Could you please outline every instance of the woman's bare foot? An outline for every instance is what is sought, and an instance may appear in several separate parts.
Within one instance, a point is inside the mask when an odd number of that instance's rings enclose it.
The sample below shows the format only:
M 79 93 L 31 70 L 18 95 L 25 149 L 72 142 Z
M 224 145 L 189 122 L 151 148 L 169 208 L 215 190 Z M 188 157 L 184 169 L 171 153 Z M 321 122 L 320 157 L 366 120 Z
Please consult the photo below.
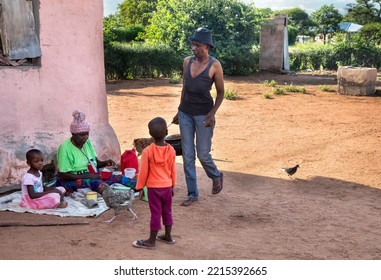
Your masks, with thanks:
M 66 208 L 68 205 L 69 204 L 65 201 L 64 201 L 60 202 L 60 204 L 56 207 L 59 208 Z

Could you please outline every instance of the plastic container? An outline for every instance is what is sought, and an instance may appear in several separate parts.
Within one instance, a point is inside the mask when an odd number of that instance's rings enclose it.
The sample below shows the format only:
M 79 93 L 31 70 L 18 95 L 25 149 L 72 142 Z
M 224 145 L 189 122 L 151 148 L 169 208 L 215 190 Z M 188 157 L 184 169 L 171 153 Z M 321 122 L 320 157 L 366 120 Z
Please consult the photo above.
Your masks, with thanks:
M 107 169 L 104 169 L 100 171 L 100 175 L 103 180 L 105 180 L 111 177 L 112 173 L 113 172 Z
M 97 201 L 97 193 L 92 191 L 88 192 L 86 194 L 86 199 L 88 200 L 92 200 Z
M 97 174 L 98 172 L 97 166 L 95 160 L 96 159 L 90 158 L 88 164 L 88 169 L 91 174 Z
M 112 185 L 111 187 L 113 190 L 120 191 L 127 191 L 131 190 L 130 188 L 119 184 L 114 185 L 116 186 Z
M 143 201 L 149 202 L 148 201 L 148 190 L 146 186 L 144 187 L 143 188 L 143 198 L 142 196 Z
M 131 179 L 135 177 L 136 173 L 136 169 L 134 168 L 125 168 L 124 171 L 125 178 L 126 177 Z

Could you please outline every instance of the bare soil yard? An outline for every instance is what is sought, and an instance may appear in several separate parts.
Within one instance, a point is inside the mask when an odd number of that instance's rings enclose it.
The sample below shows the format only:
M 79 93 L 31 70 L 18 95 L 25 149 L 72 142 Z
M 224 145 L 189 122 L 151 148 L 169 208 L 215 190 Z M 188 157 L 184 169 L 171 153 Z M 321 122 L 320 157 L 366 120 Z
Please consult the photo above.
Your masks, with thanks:
M 322 92 L 318 85 L 331 85 L 331 89 L 336 89 L 335 76 L 303 74 L 294 76 L 270 74 L 261 74 L 248 77 L 226 77 L 226 88 L 236 91 L 239 98 L 233 101 L 225 100 L 218 112 L 212 154 L 218 166 L 224 173 L 224 190 L 217 196 L 211 195 L 211 183 L 198 163 L 200 200 L 188 208 L 179 205 L 186 196 L 186 188 L 183 174 L 181 157 L 177 157 L 178 166 L 178 185 L 175 191 L 173 211 L 174 215 L 173 235 L 177 242 L 174 246 L 158 243 L 155 251 L 132 248 L 132 240 L 147 238 L 149 227 L 149 211 L 147 202 L 135 200 L 133 208 L 140 218 L 134 221 L 127 221 L 131 216 L 123 212 L 110 224 L 102 223 L 114 214 L 109 210 L 97 218 L 61 218 L 53 216 L 0 212 L 1 221 L 35 222 L 88 221 L 87 225 L 46 226 L 30 227 L 0 227 L 0 259 L 219 259 L 381 259 L 381 96 L 365 97 L 343 96 L 333 92 Z M 109 113 L 109 119 L 119 139 L 122 151 L 131 148 L 133 138 L 148 137 L 147 122 L 155 116 L 162 116 L 170 123 L 178 105 L 181 84 L 171 84 L 165 79 L 146 79 L 129 81 L 116 81 L 107 85 Z M 284 95 L 272 95 L 272 99 L 265 99 L 262 93 L 270 93 L 272 89 L 261 84 L 266 80 L 274 80 L 281 86 L 288 84 L 304 87 L 307 93 L 288 93 Z M 281 167 L 293 166 L 297 163 L 301 164 L 294 181 L 281 172 Z M 172 124 L 169 134 L 178 134 L 178 127 Z

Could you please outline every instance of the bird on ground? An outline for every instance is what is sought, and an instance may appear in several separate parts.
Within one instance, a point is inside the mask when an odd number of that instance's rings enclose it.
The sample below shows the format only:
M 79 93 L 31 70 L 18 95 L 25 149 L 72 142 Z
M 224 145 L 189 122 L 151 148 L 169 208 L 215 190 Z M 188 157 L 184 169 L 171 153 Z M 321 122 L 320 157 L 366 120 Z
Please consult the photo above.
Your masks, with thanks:
M 131 220 L 137 219 L 137 215 L 133 212 L 131 208 L 134 197 L 134 189 L 126 190 L 121 190 L 120 187 L 126 187 L 117 183 L 113 184 L 110 186 L 104 182 L 99 188 L 103 198 L 107 206 L 114 209 L 114 216 L 110 220 L 104 221 L 110 223 L 116 218 L 119 213 L 120 209 L 124 208 L 128 211 L 132 213 L 133 217 Z
M 281 168 L 281 170 L 285 172 L 289 177 L 295 179 L 291 176 L 294 175 L 299 167 L 300 167 L 299 164 L 297 164 L 293 167 L 285 168 Z

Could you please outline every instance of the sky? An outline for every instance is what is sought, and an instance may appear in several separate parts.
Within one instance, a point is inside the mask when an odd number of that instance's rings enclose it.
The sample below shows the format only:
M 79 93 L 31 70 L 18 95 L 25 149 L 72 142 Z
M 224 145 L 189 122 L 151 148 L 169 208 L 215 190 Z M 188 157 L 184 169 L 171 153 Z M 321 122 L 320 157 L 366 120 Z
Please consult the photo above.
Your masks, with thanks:
M 335 8 L 339 9 L 339 10 L 343 15 L 345 11 L 343 8 L 348 4 L 357 2 L 354 0 L 336 0 L 332 1 L 324 0 L 270 0 L 272 1 L 266 0 L 254 0 L 255 6 L 259 8 L 271 8 L 272 10 L 276 10 L 294 8 L 299 8 L 306 11 L 309 14 L 316 10 L 318 10 L 321 6 L 333 4 Z M 124 0 L 104 0 L 104 15 L 106 16 L 112 14 L 116 12 L 117 6 L 120 3 Z M 249 0 L 244 0 L 245 2 L 249 2 Z

